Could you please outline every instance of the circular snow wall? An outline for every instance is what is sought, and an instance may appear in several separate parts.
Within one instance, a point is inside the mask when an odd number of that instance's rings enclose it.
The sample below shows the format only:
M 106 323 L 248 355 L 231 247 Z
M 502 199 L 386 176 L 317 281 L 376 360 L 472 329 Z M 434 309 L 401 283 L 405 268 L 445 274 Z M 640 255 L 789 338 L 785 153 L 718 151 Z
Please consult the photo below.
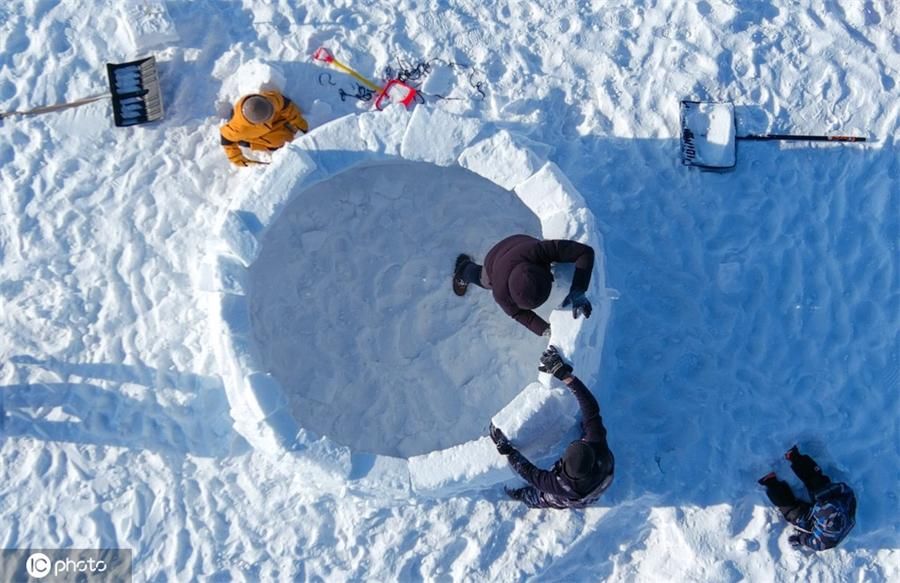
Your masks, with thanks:
M 583 200 L 554 164 L 541 160 L 530 142 L 477 121 L 421 107 L 410 113 L 398 106 L 332 121 L 278 152 L 267 170 L 245 175 L 224 220 L 205 287 L 210 291 L 214 340 L 236 429 L 256 448 L 301 465 L 305 475 L 315 472 L 373 490 L 446 495 L 507 480 L 511 473 L 484 434 L 491 417 L 531 456 L 542 456 L 558 447 L 575 425 L 575 400 L 536 372 L 536 359 L 546 343 L 504 315 L 486 290 L 472 289 L 464 299 L 452 295 L 448 277 L 457 252 L 469 252 L 480 260 L 495 241 L 520 231 L 544 238 L 576 239 L 595 247 L 597 259 L 589 293 L 595 307 L 593 318 L 573 320 L 568 311 L 552 311 L 567 289 L 571 271 L 557 269 L 556 295 L 538 312 L 552 323 L 553 338 L 588 382 L 596 377 L 609 310 L 602 242 Z

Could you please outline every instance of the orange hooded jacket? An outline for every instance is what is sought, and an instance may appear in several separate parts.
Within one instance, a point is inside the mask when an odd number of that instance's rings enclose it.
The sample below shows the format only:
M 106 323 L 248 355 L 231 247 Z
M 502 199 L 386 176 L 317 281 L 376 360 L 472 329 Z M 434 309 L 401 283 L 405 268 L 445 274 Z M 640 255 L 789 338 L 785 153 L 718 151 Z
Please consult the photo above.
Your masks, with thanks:
M 297 131 L 305 133 L 308 129 L 308 124 L 302 116 L 298 107 L 289 99 L 277 91 L 271 90 L 258 93 L 271 102 L 275 112 L 271 120 L 263 124 L 252 124 L 242 114 L 243 101 L 251 95 L 243 96 L 235 105 L 231 119 L 220 129 L 221 143 L 229 160 L 235 165 L 244 166 L 255 162 L 245 157 L 240 147 L 247 147 L 253 150 L 274 151 L 293 139 Z

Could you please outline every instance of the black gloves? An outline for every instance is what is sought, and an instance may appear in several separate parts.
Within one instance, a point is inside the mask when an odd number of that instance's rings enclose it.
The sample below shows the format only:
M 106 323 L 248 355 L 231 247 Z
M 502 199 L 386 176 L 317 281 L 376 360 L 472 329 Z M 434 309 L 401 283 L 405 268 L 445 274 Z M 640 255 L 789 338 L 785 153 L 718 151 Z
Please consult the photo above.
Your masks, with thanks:
M 490 437 L 495 444 L 499 453 L 505 456 L 513 452 L 513 448 L 508 439 L 503 432 L 492 423 L 490 425 Z
M 526 488 L 519 488 L 515 489 L 504 486 L 504 490 L 507 495 L 511 498 L 515 500 L 522 500 L 523 498 L 524 492 Z
M 592 312 L 592 306 L 585 296 L 584 291 L 580 290 L 571 290 L 562 303 L 562 307 L 572 306 L 573 319 L 582 314 L 587 318 L 589 318 Z
M 798 532 L 789 536 L 788 541 L 791 546 L 793 550 L 798 550 L 802 549 L 803 545 L 801 540 L 801 536 Z
M 561 381 L 572 375 L 573 369 L 570 365 L 564 362 L 556 347 L 552 345 L 541 354 L 540 360 L 539 371 L 551 374 Z

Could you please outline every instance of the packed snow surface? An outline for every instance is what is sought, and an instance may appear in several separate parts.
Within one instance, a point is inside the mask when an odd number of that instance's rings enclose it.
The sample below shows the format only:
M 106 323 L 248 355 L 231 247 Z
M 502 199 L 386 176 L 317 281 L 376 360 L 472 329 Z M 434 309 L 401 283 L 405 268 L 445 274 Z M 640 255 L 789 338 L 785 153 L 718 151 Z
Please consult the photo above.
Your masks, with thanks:
M 533 362 L 545 344 L 497 308 L 489 292 L 473 287 L 463 301 L 451 294 L 449 282 L 456 254 L 465 250 L 481 261 L 492 244 L 512 233 L 541 234 L 538 218 L 513 194 L 468 171 L 419 163 L 382 165 L 348 171 L 298 194 L 264 236 L 260 255 L 251 266 L 250 308 L 261 366 L 272 373 L 287 393 L 299 424 L 357 450 L 406 457 L 441 449 L 483 436 L 488 420 L 538 375 Z
M 895 139 L 900 111 L 900 9 L 890 0 L 779 3 L 669 0 L 579 3 L 535 2 L 167 2 L 141 1 L 127 11 L 116 3 L 19 1 L 0 5 L 0 111 L 21 110 L 96 95 L 106 88 L 105 65 L 155 52 L 159 65 L 167 118 L 156 125 L 114 129 L 107 101 L 44 116 L 3 118 L 0 128 L 0 512 L 4 548 L 121 547 L 134 550 L 135 580 L 784 581 L 900 581 L 897 490 L 900 483 L 900 271 L 900 152 Z M 201 266 L 208 261 L 208 243 L 234 193 L 263 176 L 263 169 L 231 169 L 217 141 L 227 110 L 220 96 L 243 63 L 258 60 L 284 71 L 284 88 L 315 127 L 367 109 L 350 77 L 312 62 L 308 55 L 322 45 L 368 77 L 427 61 L 424 107 L 490 122 L 535 141 L 585 198 L 605 241 L 607 286 L 618 290 L 598 378 L 586 378 L 599 400 L 617 463 L 615 483 L 595 507 L 579 512 L 529 511 L 494 487 L 453 497 L 389 496 L 319 480 L 250 446 L 235 428 L 211 340 Z M 790 550 L 787 528 L 755 483 L 771 468 L 797 486 L 779 455 L 795 442 L 818 460 L 827 474 L 851 484 L 860 500 L 856 527 L 840 548 L 815 555 Z M 743 143 L 735 170 L 722 175 L 691 171 L 680 162 L 678 108 L 681 99 L 733 101 L 741 132 L 842 133 L 869 136 L 869 144 Z M 427 437 L 440 444 L 467 437 L 495 411 L 472 418 L 454 394 L 444 415 L 459 417 L 466 434 Z M 310 343 L 340 339 L 336 315 L 316 335 Z M 439 318 L 479 319 L 484 295 L 471 298 L 471 314 L 440 313 Z M 471 375 L 488 374 L 487 385 L 506 374 L 503 360 Z M 369 248 L 393 248 L 387 228 Z M 421 395 L 434 408 L 440 386 Z M 389 414 L 414 416 L 411 406 Z

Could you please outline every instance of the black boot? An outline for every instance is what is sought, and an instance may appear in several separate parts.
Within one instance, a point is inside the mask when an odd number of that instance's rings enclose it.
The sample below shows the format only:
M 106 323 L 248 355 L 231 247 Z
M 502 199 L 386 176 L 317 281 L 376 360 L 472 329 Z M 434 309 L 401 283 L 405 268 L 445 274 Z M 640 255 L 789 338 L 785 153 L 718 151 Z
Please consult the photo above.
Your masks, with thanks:
M 775 472 L 770 472 L 758 480 L 758 483 L 763 486 L 767 486 L 770 482 L 778 480 L 777 479 Z
M 462 277 L 464 268 L 472 260 L 467 254 L 460 254 L 456 259 L 452 284 L 455 295 L 460 296 L 464 296 L 468 287 L 468 282 Z

